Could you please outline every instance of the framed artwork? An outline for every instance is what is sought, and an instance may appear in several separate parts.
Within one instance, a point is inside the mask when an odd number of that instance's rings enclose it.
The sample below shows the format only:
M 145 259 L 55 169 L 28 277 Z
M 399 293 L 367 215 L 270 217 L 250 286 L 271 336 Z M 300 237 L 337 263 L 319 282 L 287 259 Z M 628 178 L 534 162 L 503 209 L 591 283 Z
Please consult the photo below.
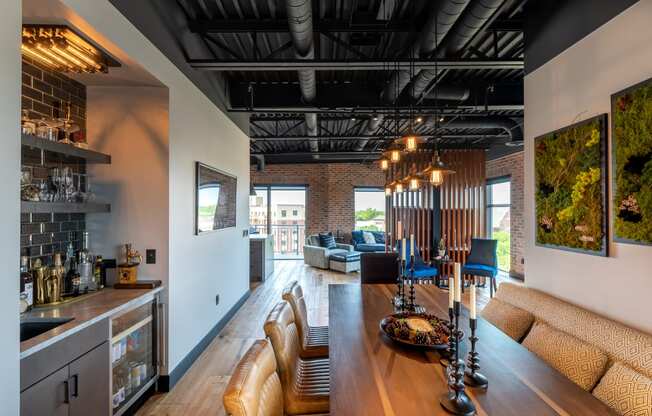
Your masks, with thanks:
M 607 115 L 603 114 L 535 138 L 535 210 L 536 228 L 535 237 L 537 245 L 595 255 L 608 256 L 607 225 L 607 182 L 606 175 Z
M 652 245 L 652 78 L 612 95 L 612 169 L 613 235 L 614 241 L 619 242 L 646 245 Z
M 236 204 L 237 178 L 228 174 L 196 161 L 195 218 L 195 233 L 198 235 L 203 233 L 236 226 Z

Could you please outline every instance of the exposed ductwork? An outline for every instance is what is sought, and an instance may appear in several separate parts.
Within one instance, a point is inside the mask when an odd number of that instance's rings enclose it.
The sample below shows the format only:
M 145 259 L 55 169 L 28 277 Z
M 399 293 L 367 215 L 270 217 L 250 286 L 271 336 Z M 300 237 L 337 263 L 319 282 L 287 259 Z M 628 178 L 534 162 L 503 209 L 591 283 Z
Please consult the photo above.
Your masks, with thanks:
M 264 155 L 259 155 L 253 154 L 252 153 L 251 158 L 255 159 L 255 162 L 257 170 L 258 171 L 260 172 L 264 170 L 265 164 L 265 159 Z
M 446 38 L 442 48 L 437 51 L 437 58 L 449 57 L 458 55 L 468 43 L 485 25 L 494 14 L 501 6 L 505 0 L 474 0 L 455 24 L 453 28 Z M 412 84 L 411 93 L 413 97 L 418 99 L 424 92 L 433 80 L 437 78 L 439 71 L 432 69 L 420 71 L 415 77 Z
M 422 30 L 421 35 L 415 42 L 408 53 L 408 57 L 418 58 L 422 55 L 429 56 L 437 49 L 442 40 L 449 31 L 464 9 L 470 0 L 446 0 L 440 2 L 433 8 L 426 24 Z M 381 93 L 381 98 L 387 102 L 394 102 L 400 93 L 410 82 L 411 76 L 409 71 L 395 71 L 390 81 Z M 382 114 L 369 121 L 368 121 L 363 132 L 364 135 L 373 135 L 376 131 L 382 122 Z M 361 139 L 354 148 L 358 151 L 363 150 L 369 140 Z
M 290 32 L 295 50 L 296 57 L 299 59 L 314 59 L 314 47 L 312 17 L 312 9 L 311 0 L 286 0 L 286 8 Z M 312 102 L 316 96 L 316 71 L 308 69 L 303 69 L 298 71 L 299 83 L 303 101 L 306 103 Z M 317 117 L 315 113 L 306 113 L 306 120 L 307 132 L 309 136 L 315 136 L 318 134 L 317 130 Z M 318 152 L 318 142 L 316 139 L 309 141 L 311 152 Z
M 475 118 L 470 118 L 464 119 L 462 118 L 454 119 L 448 122 L 443 123 L 440 127 L 447 128 L 455 128 L 460 129 L 464 128 L 489 129 L 502 129 L 507 133 L 510 139 L 509 142 L 519 142 L 523 140 L 523 130 L 521 125 L 510 117 L 504 116 L 491 116 L 493 117 Z M 426 123 L 432 127 L 436 124 L 434 120 L 431 120 Z
M 426 98 L 439 100 L 446 101 L 465 101 L 469 98 L 470 94 L 470 89 L 465 87 L 448 85 L 450 86 L 443 85 L 437 87 L 436 91 L 432 91 L 426 95 Z

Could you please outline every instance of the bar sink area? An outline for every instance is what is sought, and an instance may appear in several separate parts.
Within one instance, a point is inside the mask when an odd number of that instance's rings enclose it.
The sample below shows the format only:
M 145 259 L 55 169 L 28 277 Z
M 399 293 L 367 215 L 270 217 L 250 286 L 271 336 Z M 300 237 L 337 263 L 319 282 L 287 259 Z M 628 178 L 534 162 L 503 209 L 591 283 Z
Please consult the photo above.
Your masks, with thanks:
M 73 320 L 73 317 L 66 317 L 62 318 L 28 318 L 21 321 L 20 326 L 20 341 L 22 342 L 30 339 L 49 331 Z

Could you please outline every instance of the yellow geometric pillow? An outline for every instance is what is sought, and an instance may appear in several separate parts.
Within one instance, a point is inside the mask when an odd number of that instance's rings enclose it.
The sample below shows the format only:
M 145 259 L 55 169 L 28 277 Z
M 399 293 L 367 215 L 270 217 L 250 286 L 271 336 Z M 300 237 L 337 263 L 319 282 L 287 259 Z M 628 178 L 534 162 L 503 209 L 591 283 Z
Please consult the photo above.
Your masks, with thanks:
M 593 395 L 609 406 L 621 415 L 628 416 L 652 416 L 652 380 L 637 372 L 617 362 L 610 368 L 593 391 Z
M 542 322 L 537 321 L 525 339 L 522 344 L 554 368 L 586 391 L 590 391 L 595 385 L 604 373 L 609 358 L 604 352 L 570 335 L 556 329 Z
M 534 321 L 534 316 L 529 312 L 497 299 L 493 297 L 482 311 L 481 316 L 517 342 L 521 340 Z

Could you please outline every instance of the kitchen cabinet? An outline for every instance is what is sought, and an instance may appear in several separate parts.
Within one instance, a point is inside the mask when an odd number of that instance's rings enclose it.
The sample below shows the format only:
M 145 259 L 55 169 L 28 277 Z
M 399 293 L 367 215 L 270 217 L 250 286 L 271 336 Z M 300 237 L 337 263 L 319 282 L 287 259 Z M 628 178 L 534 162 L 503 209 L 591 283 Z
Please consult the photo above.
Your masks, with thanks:
M 110 416 L 110 405 L 109 384 L 110 374 L 109 351 L 109 342 L 104 343 L 83 355 L 62 368 L 33 385 L 21 393 L 21 416 Z
M 273 235 L 255 234 L 250 236 L 250 282 L 263 282 L 273 273 L 274 269 L 273 256 L 274 244 Z

